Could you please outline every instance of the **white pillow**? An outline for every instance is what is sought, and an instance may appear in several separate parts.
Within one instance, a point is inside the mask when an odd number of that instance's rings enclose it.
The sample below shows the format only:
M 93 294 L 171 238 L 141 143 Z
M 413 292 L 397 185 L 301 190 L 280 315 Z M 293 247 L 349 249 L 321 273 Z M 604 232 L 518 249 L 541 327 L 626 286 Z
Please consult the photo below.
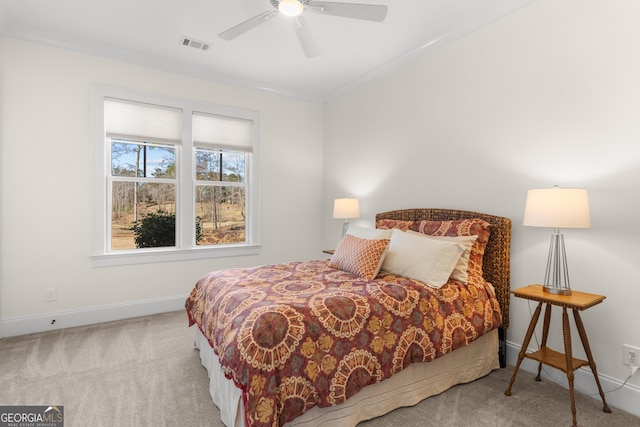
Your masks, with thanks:
M 450 277 L 451 279 L 456 280 L 466 285 L 468 281 L 468 265 L 472 247 L 478 236 L 477 235 L 467 236 L 433 236 L 410 230 L 406 232 L 428 238 L 438 240 L 442 240 L 456 242 L 464 245 L 466 248 L 458 260 L 454 268 Z
M 369 228 L 354 226 L 350 225 L 346 234 L 349 234 L 360 238 L 372 240 L 390 239 L 392 231 L 391 229 L 379 229 Z
M 393 229 L 388 249 L 382 265 L 382 270 L 387 272 L 421 281 L 435 288 L 439 288 L 447 282 L 458 260 L 466 248 L 463 244 L 443 240 L 429 239 L 409 233 L 404 232 L 397 229 Z

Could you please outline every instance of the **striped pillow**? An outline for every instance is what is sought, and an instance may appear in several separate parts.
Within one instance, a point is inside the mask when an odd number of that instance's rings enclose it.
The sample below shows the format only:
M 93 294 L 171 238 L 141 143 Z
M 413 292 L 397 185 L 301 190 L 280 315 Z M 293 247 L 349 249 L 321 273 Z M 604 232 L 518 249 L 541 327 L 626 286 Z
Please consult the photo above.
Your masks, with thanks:
M 363 278 L 370 279 L 374 279 L 377 275 L 380 269 L 390 241 L 389 239 L 383 239 L 373 240 L 360 238 L 349 234 L 346 234 L 336 249 L 329 263 L 330 267 L 338 269 L 355 274 Z
M 490 235 L 490 224 L 482 219 L 464 219 L 462 220 L 438 221 L 425 221 L 415 222 L 409 229 L 431 236 L 478 236 L 472 245 L 468 265 L 468 274 L 482 276 L 483 274 L 483 260 L 484 254 Z

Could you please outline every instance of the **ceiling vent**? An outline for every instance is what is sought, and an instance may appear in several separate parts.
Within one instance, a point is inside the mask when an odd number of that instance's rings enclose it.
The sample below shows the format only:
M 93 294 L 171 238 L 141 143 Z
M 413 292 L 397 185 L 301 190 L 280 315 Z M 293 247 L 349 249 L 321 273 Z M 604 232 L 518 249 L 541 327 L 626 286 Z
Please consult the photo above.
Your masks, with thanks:
M 206 51 L 210 48 L 210 43 L 183 36 L 181 39 L 181 45 L 186 46 L 194 48 L 201 50 Z

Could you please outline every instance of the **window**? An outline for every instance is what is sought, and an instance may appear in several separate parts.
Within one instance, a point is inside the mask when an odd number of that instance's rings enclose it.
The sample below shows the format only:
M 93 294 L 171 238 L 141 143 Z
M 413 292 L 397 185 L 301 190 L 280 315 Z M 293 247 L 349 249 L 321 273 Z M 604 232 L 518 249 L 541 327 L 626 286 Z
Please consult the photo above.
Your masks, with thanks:
M 93 261 L 97 266 L 236 255 L 254 254 L 258 251 L 257 184 L 257 154 L 258 116 L 254 112 L 132 93 L 96 84 L 93 91 L 94 211 Z
M 245 153 L 229 152 L 196 148 L 196 210 L 197 244 L 239 243 L 245 241 L 245 234 L 246 184 L 244 179 Z
M 107 138 L 110 147 L 111 169 L 108 179 L 110 190 L 109 210 L 111 214 L 110 235 L 110 251 L 155 247 L 175 247 L 176 189 L 176 146 L 168 144 L 153 144 L 149 142 Z M 163 222 L 168 226 L 162 227 Z
M 194 112 L 192 117 L 195 158 L 194 166 L 195 172 L 195 196 L 197 241 L 197 245 L 209 245 L 245 242 L 247 195 L 246 166 L 253 148 L 250 143 L 253 124 L 247 120 Z

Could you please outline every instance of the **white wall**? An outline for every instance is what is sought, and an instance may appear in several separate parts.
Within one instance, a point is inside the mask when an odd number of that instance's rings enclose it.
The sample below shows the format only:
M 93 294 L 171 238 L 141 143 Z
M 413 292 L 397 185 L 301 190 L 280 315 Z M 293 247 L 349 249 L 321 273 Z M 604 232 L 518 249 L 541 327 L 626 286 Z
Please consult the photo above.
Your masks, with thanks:
M 58 319 L 57 327 L 130 314 L 145 314 L 150 308 L 182 307 L 184 299 L 199 277 L 207 271 L 224 268 L 321 257 L 321 230 L 312 224 L 321 224 L 323 113 L 322 105 L 297 101 L 268 93 L 243 89 L 158 71 L 8 38 L 0 38 L 0 91 L 2 170 L 2 186 L 0 244 L 0 326 L 4 325 L 6 335 L 26 330 L 19 325 L 28 323 L 27 332 L 54 318 Z M 90 89 L 94 82 L 155 94 L 259 111 L 261 121 L 260 162 L 261 218 L 261 255 L 142 265 L 94 268 L 90 260 L 92 207 L 91 202 L 92 177 L 90 127 Z M 45 303 L 45 288 L 57 288 L 57 301 Z
M 540 0 L 512 15 L 433 52 L 370 84 L 327 104 L 325 111 L 324 192 L 325 247 L 336 246 L 340 225 L 330 218 L 332 199 L 346 195 L 360 197 L 362 217 L 357 223 L 373 225 L 375 213 L 399 208 L 432 207 L 476 210 L 510 217 L 513 221 L 512 260 L 512 289 L 543 280 L 550 230 L 521 226 L 527 189 L 553 186 L 589 188 L 592 224 L 589 230 L 564 230 L 573 289 L 606 295 L 606 301 L 582 313 L 599 373 L 619 384 L 630 374 L 622 362 L 622 343 L 640 346 L 640 284 L 640 230 L 637 226 L 640 192 L 640 2 L 633 0 Z M 509 339 L 516 346 L 522 342 L 531 315 L 524 300 L 512 299 Z M 554 314 L 552 346 L 562 350 L 560 318 Z M 574 329 L 574 350 L 577 357 L 585 357 Z M 629 382 L 640 392 L 640 373 Z

